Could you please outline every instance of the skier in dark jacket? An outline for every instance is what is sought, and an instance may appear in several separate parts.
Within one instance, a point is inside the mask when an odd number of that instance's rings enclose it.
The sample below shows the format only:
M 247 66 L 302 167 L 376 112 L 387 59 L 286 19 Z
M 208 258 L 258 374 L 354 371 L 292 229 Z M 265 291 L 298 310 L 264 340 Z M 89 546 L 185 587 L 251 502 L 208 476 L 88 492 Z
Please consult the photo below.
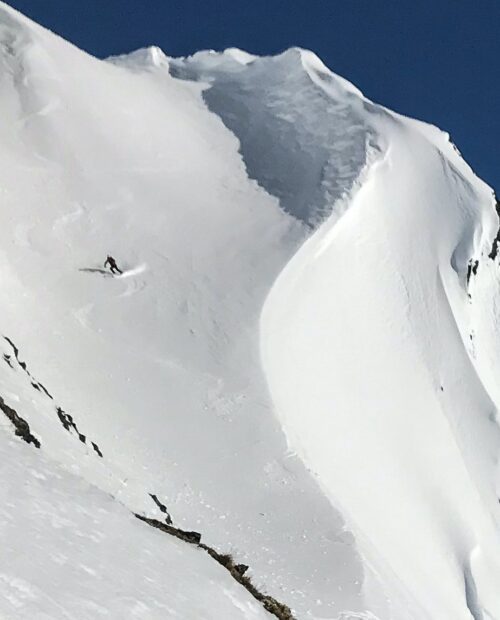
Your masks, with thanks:
M 117 273 L 122 274 L 122 270 L 118 267 L 116 261 L 112 256 L 108 255 L 103 267 L 107 267 L 109 265 L 111 273 L 113 274 Z

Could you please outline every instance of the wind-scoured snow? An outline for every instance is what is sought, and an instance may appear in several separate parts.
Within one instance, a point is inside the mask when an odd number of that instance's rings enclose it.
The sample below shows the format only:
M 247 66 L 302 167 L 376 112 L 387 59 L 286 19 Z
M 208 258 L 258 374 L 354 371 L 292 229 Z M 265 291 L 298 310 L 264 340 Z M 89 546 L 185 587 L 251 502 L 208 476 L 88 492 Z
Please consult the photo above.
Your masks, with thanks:
M 177 527 L 201 532 L 205 542 L 249 565 L 253 583 L 292 608 L 297 619 L 434 620 L 500 620 L 498 518 L 498 281 L 498 262 L 489 257 L 498 226 L 493 192 L 475 177 L 443 132 L 376 106 L 309 52 L 295 48 L 269 59 L 234 49 L 173 60 L 155 46 L 103 62 L 91 57 L 0 3 L 0 335 L 0 397 L 29 427 L 41 449 L 22 443 L 8 417 L 0 417 L 3 489 L 0 612 L 18 618 L 112 617 L 255 618 L 268 616 L 226 572 L 206 556 L 132 518 L 132 512 L 161 520 L 163 504 Z M 108 253 L 115 257 L 124 274 L 114 278 L 103 266 Z M 29 532 L 38 541 L 29 567 Z
M 313 53 L 299 49 L 291 49 L 277 57 L 252 59 L 247 57 L 243 60 L 231 50 L 224 53 L 202 52 L 188 58 L 170 60 L 170 71 L 173 76 L 205 82 L 209 85 L 203 92 L 204 100 L 210 110 L 217 114 L 239 140 L 241 153 L 249 176 L 257 181 L 268 193 L 279 198 L 281 207 L 296 218 L 312 226 L 318 224 L 331 213 L 332 205 L 338 197 L 350 189 L 365 163 L 370 135 L 362 119 L 362 101 L 357 90 L 342 79 L 332 75 Z

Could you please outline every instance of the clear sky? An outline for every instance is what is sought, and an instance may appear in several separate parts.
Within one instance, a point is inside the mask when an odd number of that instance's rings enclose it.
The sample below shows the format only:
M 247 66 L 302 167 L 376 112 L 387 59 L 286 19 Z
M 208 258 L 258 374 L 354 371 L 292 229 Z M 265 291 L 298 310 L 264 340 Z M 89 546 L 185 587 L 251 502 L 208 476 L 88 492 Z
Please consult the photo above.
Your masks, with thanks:
M 500 137 L 500 0 L 9 0 L 9 4 L 93 54 L 102 57 L 156 44 L 171 56 L 190 54 L 200 49 L 222 49 L 233 46 L 258 54 L 272 54 L 294 45 L 314 50 L 332 70 L 350 80 L 370 98 L 401 113 L 431 122 L 448 131 L 464 156 L 479 175 L 500 192 L 500 170 L 498 141 Z

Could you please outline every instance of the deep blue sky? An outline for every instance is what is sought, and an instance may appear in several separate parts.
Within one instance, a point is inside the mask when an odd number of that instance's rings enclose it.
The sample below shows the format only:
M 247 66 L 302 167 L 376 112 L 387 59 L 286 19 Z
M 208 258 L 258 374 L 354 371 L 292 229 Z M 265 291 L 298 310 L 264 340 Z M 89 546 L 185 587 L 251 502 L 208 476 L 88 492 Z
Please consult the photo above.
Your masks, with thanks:
M 500 133 L 500 0 L 9 0 L 11 5 L 93 54 L 102 57 L 154 44 L 158 45 L 169 55 L 185 55 L 201 49 L 235 46 L 257 54 L 276 53 L 294 44 L 315 51 L 331 69 L 350 80 L 370 98 L 399 112 L 431 122 L 450 132 L 460 150 L 479 175 L 500 191 L 499 139 Z

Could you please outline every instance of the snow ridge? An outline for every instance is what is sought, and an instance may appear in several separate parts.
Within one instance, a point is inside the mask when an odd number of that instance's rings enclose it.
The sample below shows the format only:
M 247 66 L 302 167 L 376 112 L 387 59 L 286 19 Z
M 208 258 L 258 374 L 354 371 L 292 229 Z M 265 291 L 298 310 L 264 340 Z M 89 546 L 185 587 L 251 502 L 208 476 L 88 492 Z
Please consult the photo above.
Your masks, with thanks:
M 496 482 L 500 435 L 495 420 L 497 407 L 486 390 L 484 373 L 472 357 L 466 319 L 468 302 L 464 288 L 468 262 L 474 254 L 485 257 L 492 240 L 494 215 L 491 192 L 461 165 L 456 166 L 456 153 L 449 158 L 447 136 L 441 136 L 439 147 L 411 123 L 370 106 L 366 108 L 378 133 L 386 136 L 387 148 L 367 171 L 365 179 L 350 201 L 349 209 L 340 221 L 328 220 L 296 254 L 276 282 L 263 310 L 261 333 L 264 361 L 277 408 L 290 442 L 319 477 L 325 490 L 347 516 L 367 559 L 374 564 L 394 605 L 399 598 L 402 610 L 420 605 L 415 617 L 470 617 L 468 613 L 498 615 L 498 605 L 490 575 L 498 572 L 499 545 Z M 433 588 L 434 575 L 439 574 L 441 588 Z M 499 292 L 496 284 L 487 291 L 494 298 Z M 303 372 L 300 360 L 308 359 L 307 372 Z M 454 531 L 442 526 L 454 520 Z M 434 573 L 425 573 L 429 563 Z

